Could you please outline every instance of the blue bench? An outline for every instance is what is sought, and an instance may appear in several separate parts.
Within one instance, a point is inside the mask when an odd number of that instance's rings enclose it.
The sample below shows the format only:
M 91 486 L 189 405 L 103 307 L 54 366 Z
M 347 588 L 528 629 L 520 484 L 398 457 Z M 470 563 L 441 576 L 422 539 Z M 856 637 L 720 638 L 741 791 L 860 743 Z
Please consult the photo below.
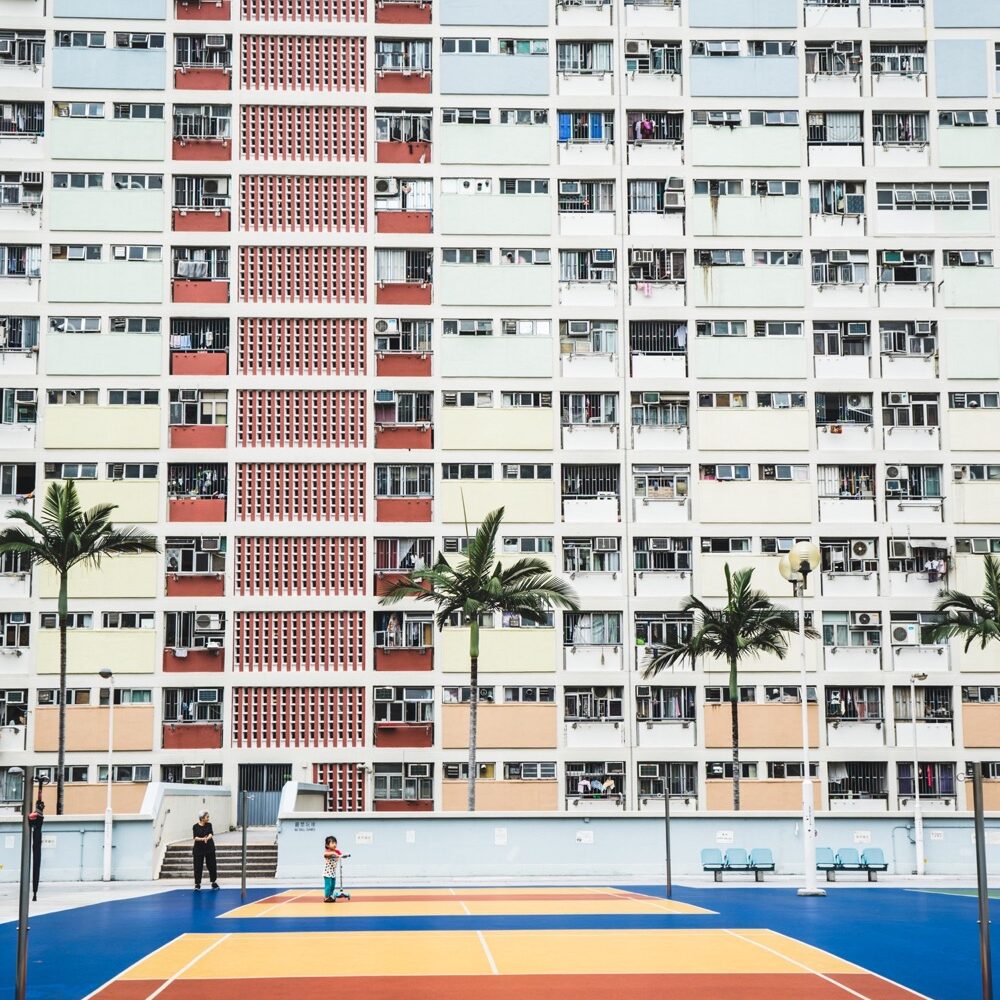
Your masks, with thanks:
M 854 848 L 841 848 L 835 853 L 831 848 L 817 848 L 816 857 L 816 869 L 825 873 L 828 882 L 835 882 L 837 872 L 852 872 L 865 873 L 869 882 L 878 882 L 878 872 L 886 872 L 888 867 L 882 848 L 869 848 L 860 853 Z
M 776 870 L 771 849 L 756 848 L 748 852 L 741 848 L 730 848 L 724 854 L 717 848 L 709 848 L 701 850 L 701 859 L 703 871 L 712 873 L 715 882 L 722 882 L 724 872 L 745 873 L 754 875 L 755 881 L 762 882 L 764 873 Z

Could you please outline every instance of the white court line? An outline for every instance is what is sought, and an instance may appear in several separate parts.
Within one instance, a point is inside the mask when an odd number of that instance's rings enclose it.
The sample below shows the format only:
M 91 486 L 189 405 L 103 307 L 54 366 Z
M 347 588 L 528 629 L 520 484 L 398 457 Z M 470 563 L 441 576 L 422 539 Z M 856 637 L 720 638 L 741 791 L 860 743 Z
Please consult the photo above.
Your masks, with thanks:
M 148 959 L 156 955 L 188 934 L 181 934 L 174 938 L 139 959 L 120 972 L 95 990 L 85 996 L 82 1000 L 91 1000 L 95 997 L 108 986 L 137 967 Z
M 459 902 L 466 915 L 472 915 L 472 914 L 465 902 L 463 900 L 459 900 Z M 458 896 L 454 888 L 450 888 L 449 890 L 453 896 Z
M 208 954 L 231 936 L 228 932 L 206 948 L 187 964 L 180 969 L 157 989 L 146 997 L 146 1000 L 153 1000 L 165 990 L 181 976 L 190 969 Z
M 256 917 L 262 917 L 273 910 L 285 905 L 297 899 L 315 894 L 315 890 L 309 890 L 295 895 L 276 903 L 253 915 Z
M 894 980 L 880 974 L 869 969 L 865 968 L 863 971 L 867 974 L 875 977 L 898 988 L 906 991 L 919 1000 L 932 1000 L 934 999 L 921 993 Z M 813 949 L 832 958 L 837 958 L 839 957 L 824 949 L 809 945 Z M 803 943 L 781 932 L 771 931 L 773 933 L 799 944 Z
M 481 931 L 477 931 L 476 934 L 484 951 L 491 970 L 493 975 L 500 975 L 493 956 Z

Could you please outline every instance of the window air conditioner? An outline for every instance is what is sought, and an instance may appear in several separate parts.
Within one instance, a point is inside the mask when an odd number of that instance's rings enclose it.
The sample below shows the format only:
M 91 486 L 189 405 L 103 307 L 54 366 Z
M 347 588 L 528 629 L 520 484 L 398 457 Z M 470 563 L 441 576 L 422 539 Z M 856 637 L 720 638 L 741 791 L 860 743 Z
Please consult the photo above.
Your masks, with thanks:
M 215 632 L 220 631 L 223 627 L 222 618 L 222 614 L 197 614 L 195 617 L 195 631 L 200 632 Z
M 203 779 L 205 771 L 204 765 L 183 765 L 182 770 L 182 779 L 185 781 L 198 781 Z
M 594 538 L 593 547 L 595 551 L 605 552 L 618 551 L 619 545 L 619 538 L 611 536 L 603 536 Z
M 181 389 L 179 392 L 179 401 L 184 402 L 198 402 L 200 398 L 200 390 L 194 389 Z
M 229 191 L 229 178 L 205 178 L 203 185 L 203 190 L 205 195 L 214 195 L 219 196 L 228 195 Z
M 830 263 L 850 263 L 850 251 L 842 250 L 830 250 L 828 257 Z
M 861 540 L 852 543 L 851 550 L 851 554 L 856 560 L 875 559 L 875 545 L 873 541 Z
M 10 38 L 2 38 L 0 41 L 0 56 L 8 56 L 13 54 L 14 48 L 14 39 Z
M 892 539 L 889 546 L 890 550 L 890 558 L 899 559 L 903 559 L 908 557 L 910 553 L 910 545 L 906 540 Z
M 711 266 L 712 262 L 712 255 L 711 251 L 705 250 L 695 250 L 695 264 L 701 266 Z
M 568 336 L 573 337 L 589 336 L 591 331 L 591 325 L 590 321 L 568 321 L 567 328 L 567 332 Z
M 579 196 L 581 193 L 581 185 L 580 181 L 560 181 L 559 182 L 559 196 Z
M 838 41 L 834 43 L 834 51 L 841 53 L 852 53 L 855 48 L 855 43 L 852 41 Z
M 915 332 L 919 335 L 931 335 L 934 331 L 934 321 L 917 321 L 915 324 Z
M 648 56 L 650 51 L 650 44 L 649 40 L 627 40 L 625 43 L 625 56 Z
M 375 322 L 375 331 L 382 334 L 391 332 L 395 333 L 398 329 L 398 319 L 380 319 Z
M 886 479 L 904 479 L 908 478 L 909 472 L 908 466 L 898 465 L 890 465 L 886 467 Z
M 39 172 L 24 172 L 21 176 L 21 181 L 23 185 L 30 186 L 39 186 L 43 184 L 43 173 Z
M 399 183 L 397 178 L 376 178 L 374 183 L 375 195 L 394 195 L 398 193 L 399 189 Z
M 636 687 L 636 698 L 647 698 L 651 696 L 651 687 L 647 685 L 640 685 Z
M 430 777 L 431 771 L 431 765 L 426 763 L 422 764 L 408 764 L 406 767 L 408 777 L 420 777 L 425 778 Z
M 374 395 L 376 404 L 381 403 L 391 403 L 395 402 L 395 390 L 376 390 Z
M 889 393 L 889 406 L 904 405 L 909 405 L 909 394 L 905 392 L 897 392 L 895 393 Z
M 9 612 L 6 617 L 8 625 L 21 624 L 28 624 L 28 612 Z
M 852 627 L 872 627 L 879 626 L 881 622 L 880 614 L 876 612 L 855 612 L 850 615 L 850 623 Z
M 218 689 L 197 689 L 196 700 L 198 704 L 211 704 L 218 703 L 219 699 L 219 693 Z
M 920 641 L 920 632 L 919 625 L 915 623 L 901 623 L 892 625 L 891 630 L 891 636 L 892 644 L 898 646 L 919 645 Z
M 654 260 L 654 251 L 651 249 L 635 249 L 631 251 L 633 264 L 652 264 Z
M 672 550 L 672 540 L 668 538 L 653 538 L 649 540 L 649 551 L 667 551 Z
M 393 689 L 390 687 L 375 687 L 373 696 L 375 701 L 393 701 Z
M 846 327 L 845 334 L 846 337 L 864 337 L 868 335 L 868 328 L 867 323 L 861 322 L 849 322 Z
M 638 774 L 639 778 L 659 778 L 659 766 L 656 764 L 638 764 Z
M 596 249 L 591 252 L 591 259 L 594 264 L 614 264 L 616 259 L 616 253 L 615 249 Z
M 205 38 L 205 47 L 211 49 L 221 49 L 225 48 L 227 44 L 227 40 L 225 34 L 208 34 Z
M 202 537 L 200 547 L 202 551 L 217 551 L 221 549 L 221 539 L 218 537 Z

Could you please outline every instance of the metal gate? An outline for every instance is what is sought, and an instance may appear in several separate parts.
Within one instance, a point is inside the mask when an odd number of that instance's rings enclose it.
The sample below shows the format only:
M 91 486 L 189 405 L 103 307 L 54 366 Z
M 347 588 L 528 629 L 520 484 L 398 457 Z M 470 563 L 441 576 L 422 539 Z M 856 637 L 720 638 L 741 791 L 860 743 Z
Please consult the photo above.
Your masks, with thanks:
M 274 826 L 277 821 L 281 791 L 284 784 L 291 780 L 292 768 L 291 764 L 255 764 L 239 766 L 239 792 L 249 792 L 246 813 L 246 825 L 251 826 Z M 244 821 L 243 810 L 243 797 L 239 794 L 237 824 L 242 825 Z

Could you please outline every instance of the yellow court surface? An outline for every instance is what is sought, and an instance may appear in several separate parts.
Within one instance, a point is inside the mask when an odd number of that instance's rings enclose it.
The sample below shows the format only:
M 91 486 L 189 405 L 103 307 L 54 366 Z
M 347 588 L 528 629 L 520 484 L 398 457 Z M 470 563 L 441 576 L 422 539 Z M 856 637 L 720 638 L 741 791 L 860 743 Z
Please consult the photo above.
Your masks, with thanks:
M 438 916 L 547 915 L 705 914 L 711 912 L 692 905 L 613 888 L 499 889 L 480 889 L 387 890 L 371 889 L 352 891 L 350 901 L 340 900 L 334 904 L 325 904 L 320 890 L 292 891 L 278 894 L 237 908 L 226 913 L 224 917 L 309 918 Z

